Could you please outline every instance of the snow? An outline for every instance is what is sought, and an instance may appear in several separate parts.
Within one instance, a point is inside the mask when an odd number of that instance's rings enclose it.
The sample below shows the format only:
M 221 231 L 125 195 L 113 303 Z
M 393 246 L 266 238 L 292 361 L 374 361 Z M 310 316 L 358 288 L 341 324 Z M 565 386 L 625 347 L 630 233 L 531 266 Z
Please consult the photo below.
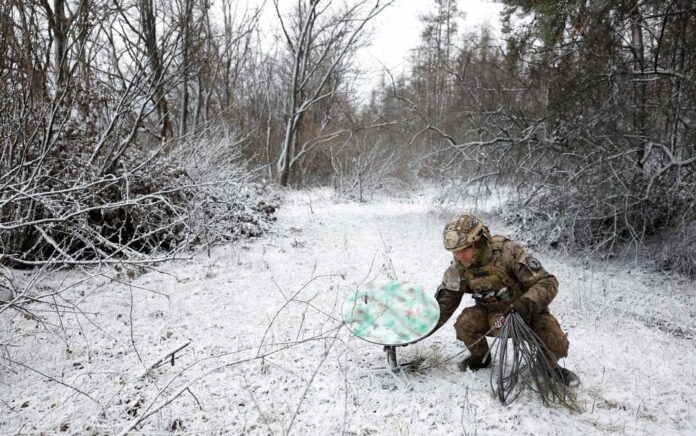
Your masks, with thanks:
M 275 228 L 263 238 L 218 248 L 187 262 L 176 261 L 147 270 L 64 272 L 44 278 L 42 292 L 60 292 L 56 301 L 64 305 L 60 320 L 55 312 L 40 313 L 47 320 L 44 324 L 9 309 L 0 315 L 0 434 L 117 434 L 137 424 L 130 434 L 351 434 L 696 434 L 695 292 L 691 280 L 645 270 L 637 265 L 583 261 L 554 252 L 533 253 L 558 278 L 562 286 L 551 308 L 571 341 L 570 356 L 562 363 L 577 372 L 584 383 L 575 392 L 583 411 L 578 414 L 558 405 L 546 406 L 530 391 L 510 406 L 502 406 L 490 392 L 490 369 L 474 373 L 458 373 L 455 363 L 466 354 L 446 360 L 465 349 L 456 341 L 451 321 L 429 339 L 398 350 L 400 361 L 416 360 L 431 368 L 396 375 L 373 369 L 387 364 L 382 348 L 353 337 L 340 321 L 340 310 L 346 296 L 370 280 L 392 278 L 416 282 L 435 290 L 451 257 L 441 246 L 441 228 L 451 215 L 473 208 L 466 196 L 446 204 L 439 201 L 436 188 L 376 199 L 370 204 L 344 202 L 328 190 L 287 192 Z M 494 234 L 514 235 L 523 241 L 531 235 L 517 235 L 497 218 L 501 200 L 492 198 L 477 207 Z M 143 376 L 146 367 L 190 340 L 190 344 L 176 355 L 174 367 L 168 363 Z M 82 314 L 66 303 L 77 302 Z

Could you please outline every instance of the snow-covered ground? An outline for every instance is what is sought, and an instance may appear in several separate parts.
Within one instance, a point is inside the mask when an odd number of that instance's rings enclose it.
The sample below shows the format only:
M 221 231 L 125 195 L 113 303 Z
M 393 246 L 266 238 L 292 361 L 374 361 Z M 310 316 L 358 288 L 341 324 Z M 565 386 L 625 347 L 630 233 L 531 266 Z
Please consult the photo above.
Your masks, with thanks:
M 568 335 L 572 346 L 564 365 L 578 372 L 584 384 L 575 391 L 583 411 L 578 414 L 560 406 L 546 406 L 530 391 L 510 406 L 502 406 L 490 392 L 490 369 L 474 373 L 458 373 L 455 360 L 427 369 L 398 375 L 368 370 L 386 365 L 383 349 L 353 337 L 340 321 L 341 305 L 347 295 L 369 280 L 394 277 L 436 288 L 451 257 L 441 246 L 441 229 L 449 217 L 466 209 L 468 205 L 442 207 L 431 191 L 415 192 L 408 198 L 382 198 L 369 205 L 337 201 L 329 190 L 288 193 L 271 235 L 198 255 L 193 261 L 169 263 L 147 271 L 93 271 L 93 278 L 77 272 L 55 275 L 42 289 L 43 293 L 62 290 L 55 302 L 79 302 L 80 314 L 66 305 L 61 317 L 48 312 L 45 325 L 10 309 L 0 313 L 0 434 L 118 434 L 130 429 L 129 434 L 399 434 L 696 434 L 696 293 L 692 282 L 672 275 L 647 272 L 638 267 L 583 262 L 551 252 L 534 253 L 562 284 L 551 309 Z M 419 360 L 427 367 L 462 351 L 451 326 L 454 319 L 425 341 L 398 350 L 401 361 Z M 494 234 L 512 234 L 495 215 L 495 200 L 480 211 Z M 145 375 L 145 369 L 167 353 L 189 342 L 176 358 Z

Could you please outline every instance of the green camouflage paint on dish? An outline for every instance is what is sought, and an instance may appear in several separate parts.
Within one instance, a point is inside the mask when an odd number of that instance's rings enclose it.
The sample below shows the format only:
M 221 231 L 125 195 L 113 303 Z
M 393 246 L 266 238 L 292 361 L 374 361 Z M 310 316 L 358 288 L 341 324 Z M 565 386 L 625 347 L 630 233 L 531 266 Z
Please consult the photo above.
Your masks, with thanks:
M 370 342 L 386 345 L 404 345 L 419 340 L 433 329 L 439 318 L 439 307 L 434 297 L 424 292 L 421 286 L 406 282 L 390 280 L 386 282 L 367 284 L 365 288 L 349 295 L 344 304 L 342 313 L 344 321 L 353 333 L 360 338 Z

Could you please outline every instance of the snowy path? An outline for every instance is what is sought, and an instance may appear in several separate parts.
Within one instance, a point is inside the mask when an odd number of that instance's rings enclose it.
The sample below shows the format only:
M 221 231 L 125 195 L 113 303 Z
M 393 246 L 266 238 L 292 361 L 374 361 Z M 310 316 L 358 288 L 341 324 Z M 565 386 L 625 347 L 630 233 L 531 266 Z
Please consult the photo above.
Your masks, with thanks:
M 561 291 L 551 307 L 572 342 L 566 366 L 577 371 L 584 383 L 576 392 L 585 412 L 574 414 L 559 406 L 545 407 L 531 391 L 510 406 L 501 406 L 490 392 L 488 369 L 475 374 L 457 372 L 455 362 L 396 377 L 364 370 L 386 364 L 381 348 L 353 338 L 338 321 L 341 303 L 363 281 L 390 275 L 435 289 L 450 259 L 440 242 L 441 227 L 453 211 L 438 211 L 425 193 L 368 205 L 336 203 L 328 191 L 289 194 L 272 235 L 240 246 L 221 248 L 192 262 L 170 264 L 138 276 L 128 285 L 126 273 L 117 281 L 101 276 L 69 288 L 62 296 L 81 299 L 81 309 L 89 315 L 67 314 L 45 326 L 8 311 L 0 319 L 0 343 L 14 342 L 0 351 L 33 369 L 0 363 L 0 433 L 116 434 L 154 410 L 137 429 L 148 434 L 188 433 L 195 434 L 380 434 L 696 434 L 696 299 L 692 282 L 635 269 L 588 265 L 549 252 L 535 254 L 561 281 Z M 455 337 L 451 322 L 430 338 L 399 351 L 401 360 L 423 360 L 426 366 L 463 351 Z M 192 342 L 177 358 L 174 366 L 166 365 L 141 378 L 145 366 L 188 340 Z M 493 233 L 509 233 L 493 216 L 486 215 Z M 53 278 L 65 286 L 81 278 L 77 275 Z

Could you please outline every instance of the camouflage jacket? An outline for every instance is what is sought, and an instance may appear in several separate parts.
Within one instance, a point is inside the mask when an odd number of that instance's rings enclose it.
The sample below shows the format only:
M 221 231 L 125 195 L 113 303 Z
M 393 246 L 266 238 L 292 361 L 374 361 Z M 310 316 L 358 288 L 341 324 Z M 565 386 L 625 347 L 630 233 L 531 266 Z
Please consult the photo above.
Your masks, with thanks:
M 548 306 L 556 295 L 558 288 L 558 281 L 553 275 L 546 271 L 537 259 L 525 253 L 524 249 L 516 243 L 502 236 L 493 236 L 489 242 L 490 252 L 484 254 L 482 262 L 466 268 L 454 260 L 445 273 L 436 297 L 440 306 L 441 314 L 438 327 L 446 322 L 459 305 L 464 294 L 471 294 L 477 305 L 483 306 L 491 313 L 501 313 L 519 298 L 524 297 L 532 301 L 536 313 L 548 311 Z

